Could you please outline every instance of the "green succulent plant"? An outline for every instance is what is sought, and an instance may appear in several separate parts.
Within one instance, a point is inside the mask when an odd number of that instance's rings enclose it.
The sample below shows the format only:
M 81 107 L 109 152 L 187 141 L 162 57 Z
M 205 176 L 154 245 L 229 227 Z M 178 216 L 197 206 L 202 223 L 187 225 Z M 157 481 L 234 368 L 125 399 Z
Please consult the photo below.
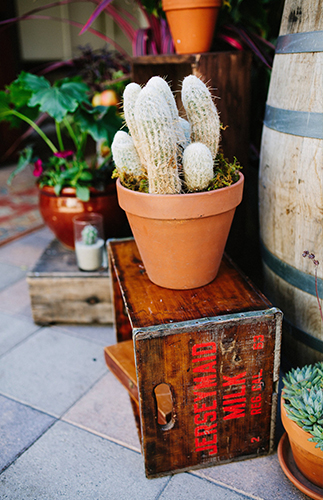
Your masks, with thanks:
M 316 448 L 320 448 L 323 452 L 323 362 L 319 362 L 313 365 L 307 365 L 302 368 L 293 369 L 283 378 L 284 386 L 282 393 L 284 404 L 288 417 L 299 425 L 305 431 L 312 435 L 309 441 L 316 443 Z

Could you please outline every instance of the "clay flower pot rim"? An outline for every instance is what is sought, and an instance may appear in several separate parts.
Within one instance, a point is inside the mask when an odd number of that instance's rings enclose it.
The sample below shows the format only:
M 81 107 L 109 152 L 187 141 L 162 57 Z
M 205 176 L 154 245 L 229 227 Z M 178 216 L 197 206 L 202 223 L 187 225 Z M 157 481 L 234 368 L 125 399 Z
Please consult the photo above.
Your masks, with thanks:
M 204 8 L 221 7 L 222 3 L 222 0 L 163 0 L 162 2 L 163 10 L 189 9 L 193 8 Z
M 62 196 L 66 197 L 75 197 L 76 195 L 76 188 L 72 187 L 63 187 L 60 193 L 61 194 L 57 196 L 54 190 L 54 186 L 46 186 L 48 185 L 41 187 L 38 186 L 39 190 L 44 194 L 50 196 L 54 196 L 58 197 Z M 111 184 L 106 185 L 104 190 L 99 190 L 93 187 L 88 188 L 90 189 L 91 196 L 92 196 L 96 197 L 105 195 L 111 191 L 112 188 L 113 190 L 114 183 L 109 183 Z
M 242 198 L 244 179 L 243 173 L 239 172 L 239 180 L 235 183 L 229 186 L 215 190 L 194 193 L 176 194 L 157 194 L 143 193 L 131 190 L 122 186 L 120 179 L 117 179 L 117 188 L 119 204 L 126 212 L 145 218 L 174 220 L 179 219 L 186 219 L 199 218 L 211 216 L 229 211 L 235 208 L 240 204 Z
M 281 396 L 281 416 L 283 424 L 288 435 L 292 432 L 292 439 L 297 443 L 301 444 L 302 448 L 311 453 L 322 459 L 323 459 L 323 453 L 320 448 L 316 448 L 316 444 L 314 442 L 308 441 L 308 438 L 313 437 L 310 433 L 305 431 L 295 422 L 288 417 L 286 410 L 284 406 L 284 400 Z

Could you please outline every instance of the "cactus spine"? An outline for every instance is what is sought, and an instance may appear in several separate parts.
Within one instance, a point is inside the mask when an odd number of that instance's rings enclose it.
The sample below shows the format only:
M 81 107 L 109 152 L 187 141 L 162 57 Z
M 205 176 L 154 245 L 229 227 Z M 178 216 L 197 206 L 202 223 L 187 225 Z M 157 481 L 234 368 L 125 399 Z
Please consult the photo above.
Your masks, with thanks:
M 203 142 L 210 150 L 212 155 L 214 161 L 218 151 L 220 136 L 220 123 L 219 116 L 211 95 L 207 87 L 200 79 L 193 75 L 190 75 L 184 78 L 182 88 L 182 101 L 189 121 L 191 125 L 191 142 Z
M 145 86 L 141 91 L 137 99 L 134 113 L 138 131 L 140 148 L 139 155 L 143 158 L 148 171 L 149 189 L 149 193 L 162 194 L 168 194 L 179 193 L 181 189 L 181 185 L 177 165 L 177 149 L 176 134 L 173 121 L 169 107 L 163 95 L 154 88 Z
M 183 159 L 183 169 L 186 185 L 189 191 L 199 191 L 202 189 L 207 189 L 214 175 L 213 168 L 213 160 L 212 155 L 208 147 L 201 143 L 192 143 L 185 149 Z
M 112 144 L 111 149 L 116 168 L 120 176 L 122 171 L 125 171 L 133 176 L 138 177 L 143 173 L 140 159 L 132 138 L 126 132 L 122 131 L 118 131 L 114 136 L 114 140 Z

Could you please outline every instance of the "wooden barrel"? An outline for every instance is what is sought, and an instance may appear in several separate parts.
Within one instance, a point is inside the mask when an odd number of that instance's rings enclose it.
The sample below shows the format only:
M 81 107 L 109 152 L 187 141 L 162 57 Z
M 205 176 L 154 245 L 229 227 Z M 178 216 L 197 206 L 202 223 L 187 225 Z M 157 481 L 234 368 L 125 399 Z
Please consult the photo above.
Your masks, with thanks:
M 259 203 L 260 231 L 265 283 L 265 292 L 272 302 L 284 312 L 283 352 L 292 365 L 298 366 L 323 360 L 323 324 L 321 320 L 315 290 L 315 267 L 312 261 L 301 256 L 304 250 L 312 251 L 320 263 L 318 267 L 318 294 L 323 298 L 323 87 L 323 6 L 321 0 L 286 0 L 276 50 L 266 108 L 262 139 L 259 178 Z

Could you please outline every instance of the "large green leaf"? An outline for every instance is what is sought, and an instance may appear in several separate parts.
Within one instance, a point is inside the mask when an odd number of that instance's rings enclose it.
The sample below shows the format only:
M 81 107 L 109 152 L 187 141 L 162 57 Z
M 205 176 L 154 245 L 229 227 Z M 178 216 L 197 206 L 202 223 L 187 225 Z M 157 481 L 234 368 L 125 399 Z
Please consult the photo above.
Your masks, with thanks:
M 30 90 L 33 93 L 43 89 L 50 88 L 50 83 L 45 77 L 32 74 L 31 73 L 21 72 L 17 80 L 16 81 L 20 84 L 22 88 Z
M 41 111 L 47 113 L 58 122 L 61 122 L 68 113 L 73 113 L 82 102 L 90 102 L 86 93 L 88 90 L 88 86 L 80 82 L 66 82 L 59 86 L 45 86 L 34 92 L 29 102 L 29 106 L 33 107 L 39 105 Z
M 89 133 L 95 141 L 102 139 L 106 140 L 110 148 L 115 134 L 122 126 L 124 122 L 120 116 L 116 114 L 116 109 L 113 105 L 109 107 L 99 107 L 88 110 L 81 108 L 78 111 L 75 117 L 81 131 Z

